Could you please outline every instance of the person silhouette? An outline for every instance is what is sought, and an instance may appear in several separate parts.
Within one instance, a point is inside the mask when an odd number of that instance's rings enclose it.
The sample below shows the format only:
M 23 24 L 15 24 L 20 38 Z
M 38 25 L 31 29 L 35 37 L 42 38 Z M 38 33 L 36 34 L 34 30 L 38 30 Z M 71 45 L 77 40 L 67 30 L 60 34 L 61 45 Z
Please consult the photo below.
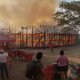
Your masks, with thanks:
M 61 49 L 60 54 L 58 57 L 56 63 L 57 61 L 57 71 L 60 72 L 64 72 L 66 80 L 67 78 L 67 74 L 69 62 L 67 57 L 64 55 L 64 51 L 62 50 Z
M 43 65 L 41 59 L 42 61 L 43 53 L 42 52 L 38 52 L 35 59 L 27 65 L 26 76 L 27 80 L 41 80 L 42 76 L 41 72 Z
M 7 60 L 8 54 L 5 52 L 4 51 L 2 48 L 0 51 L 0 68 L 2 79 L 2 80 L 6 80 L 4 79 L 6 74 L 6 79 L 8 80 L 9 76 L 8 73 L 7 64 Z

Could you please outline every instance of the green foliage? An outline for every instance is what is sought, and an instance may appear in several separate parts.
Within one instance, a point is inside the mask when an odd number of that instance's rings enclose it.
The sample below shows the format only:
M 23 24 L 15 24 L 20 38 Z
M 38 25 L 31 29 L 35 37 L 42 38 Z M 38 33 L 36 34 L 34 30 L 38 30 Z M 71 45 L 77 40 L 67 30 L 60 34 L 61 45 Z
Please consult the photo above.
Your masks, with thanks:
M 74 2 L 76 1 L 72 2 L 63 2 L 60 4 L 60 8 L 61 7 L 74 12 L 78 14 L 80 14 L 80 1 Z
M 78 27 L 79 25 L 80 27 L 80 1 L 76 1 L 72 2 L 61 2 L 60 5 L 60 10 L 58 10 L 55 14 L 55 18 L 54 16 L 55 20 L 57 20 L 60 26 L 68 25 L 66 26 L 71 27 L 73 27 L 70 29 L 74 29 Z

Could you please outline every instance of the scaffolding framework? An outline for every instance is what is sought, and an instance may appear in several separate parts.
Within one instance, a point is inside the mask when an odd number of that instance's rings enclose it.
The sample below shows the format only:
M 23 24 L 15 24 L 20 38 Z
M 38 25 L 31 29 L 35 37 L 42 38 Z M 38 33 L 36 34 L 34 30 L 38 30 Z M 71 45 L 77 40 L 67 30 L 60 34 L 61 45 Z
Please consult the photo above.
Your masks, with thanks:
M 60 30 L 53 27 L 49 28 L 44 27 L 46 28 L 39 26 L 41 27 L 30 26 L 26 26 L 28 27 L 21 27 L 21 31 L 20 31 L 17 33 L 9 33 L 12 31 L 9 29 L 7 29 L 3 31 L 4 33 L 8 34 L 11 38 L 15 39 L 15 42 L 7 43 L 10 48 L 39 48 L 54 47 L 58 47 L 62 46 L 73 45 L 77 44 L 77 42 L 78 34 L 74 33 L 63 33 L 59 31 Z M 2 43 L 2 45 L 4 44 L 6 43 Z M 29 31 L 31 32 L 28 32 Z
M 33 26 L 29 27 L 30 30 L 31 28 L 31 32 L 29 33 L 27 32 L 28 30 L 28 27 L 23 27 L 21 28 L 21 32 L 19 33 L 12 33 L 14 34 L 11 33 L 10 35 L 11 37 L 16 39 L 16 41 L 11 45 L 10 46 L 18 47 L 21 48 L 19 47 L 23 48 L 26 47 L 26 48 L 30 47 L 28 48 L 39 48 L 43 47 L 41 48 L 45 47 L 43 48 L 50 47 L 57 47 L 62 46 L 73 45 L 77 44 L 77 35 L 79 34 L 71 33 L 65 33 L 55 32 L 57 31 L 53 32 L 49 30 L 47 29 L 46 29 L 42 31 L 39 29 Z M 24 31 L 25 29 L 26 31 L 26 33 L 24 33 Z

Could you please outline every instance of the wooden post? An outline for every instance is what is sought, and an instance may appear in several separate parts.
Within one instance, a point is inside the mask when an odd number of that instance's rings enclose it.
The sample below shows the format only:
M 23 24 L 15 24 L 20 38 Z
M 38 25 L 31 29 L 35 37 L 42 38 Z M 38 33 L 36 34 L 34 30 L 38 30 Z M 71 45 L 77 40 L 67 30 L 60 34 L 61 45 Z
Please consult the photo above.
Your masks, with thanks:
M 32 49 L 33 47 L 33 25 L 32 27 Z
M 28 39 L 27 30 L 28 28 L 26 26 L 26 47 L 28 47 Z
M 46 30 L 44 30 L 44 48 L 46 45 Z

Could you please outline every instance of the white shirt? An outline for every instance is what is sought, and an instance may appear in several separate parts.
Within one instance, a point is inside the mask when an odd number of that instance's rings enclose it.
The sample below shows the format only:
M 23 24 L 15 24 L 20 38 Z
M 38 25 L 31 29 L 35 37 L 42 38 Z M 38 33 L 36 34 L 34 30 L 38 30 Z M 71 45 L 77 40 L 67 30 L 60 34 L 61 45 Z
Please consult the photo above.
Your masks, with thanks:
M 3 52 L 5 53 L 0 54 L 0 63 L 4 63 L 7 62 L 8 53 Z

